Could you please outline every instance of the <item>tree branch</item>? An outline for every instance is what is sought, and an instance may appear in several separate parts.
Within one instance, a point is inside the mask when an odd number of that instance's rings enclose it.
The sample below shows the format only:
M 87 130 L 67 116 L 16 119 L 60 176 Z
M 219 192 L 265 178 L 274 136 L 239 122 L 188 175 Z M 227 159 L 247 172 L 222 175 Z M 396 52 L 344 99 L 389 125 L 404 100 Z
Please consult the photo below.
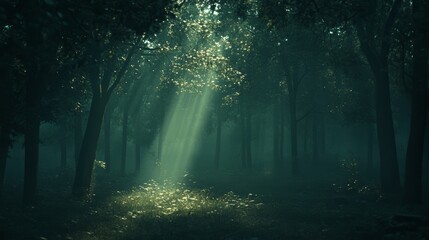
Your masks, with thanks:
M 121 80 L 125 74 L 127 69 L 128 69 L 132 57 L 137 50 L 138 48 L 138 43 L 140 42 L 141 38 L 139 36 L 134 46 L 131 47 L 123 64 L 121 68 L 116 76 L 116 78 L 112 85 L 108 88 L 106 96 L 107 100 L 109 98 L 114 90 L 119 84 Z
M 295 90 L 294 88 L 295 94 L 298 90 L 299 86 L 303 80 L 305 76 L 306 76 L 308 71 L 306 69 L 303 74 L 299 77 L 294 85 Z
M 370 41 L 367 32 L 364 30 L 362 20 L 359 19 L 355 21 L 355 25 L 357 33 L 359 40 L 360 46 L 370 66 L 374 73 L 378 72 L 379 68 L 379 60 L 377 55 L 375 51 L 371 47 Z
M 324 18 L 324 13 L 323 15 L 318 5 L 315 0 L 311 0 L 311 2 L 314 6 L 316 11 L 319 15 L 322 21 L 322 23 L 326 23 L 326 20 Z
M 404 0 L 395 0 L 390 11 L 388 16 L 384 24 L 383 29 L 382 35 L 381 52 L 380 51 L 381 56 L 385 56 L 387 57 L 390 47 L 390 34 L 392 30 L 393 26 L 395 22 L 401 6 L 403 1 Z
M 313 111 L 314 107 L 312 107 L 312 108 L 308 110 L 305 114 L 296 120 L 297 123 L 304 119 Z

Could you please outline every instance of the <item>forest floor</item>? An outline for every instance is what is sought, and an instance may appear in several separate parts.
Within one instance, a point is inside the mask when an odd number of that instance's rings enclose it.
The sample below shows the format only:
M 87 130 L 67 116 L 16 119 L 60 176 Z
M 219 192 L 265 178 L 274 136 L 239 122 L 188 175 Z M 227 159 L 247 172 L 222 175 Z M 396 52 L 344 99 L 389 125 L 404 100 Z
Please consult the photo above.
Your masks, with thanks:
M 24 211 L 19 207 L 19 186 L 10 186 L 6 190 L 7 196 L 3 198 L 0 210 L 0 239 L 18 240 L 23 239 L 151 239 L 155 240 L 172 239 L 266 240 L 275 239 L 429 239 L 429 209 L 426 205 L 415 207 L 405 207 L 390 198 L 381 196 L 376 190 L 362 185 L 354 189 L 344 181 L 343 183 L 322 177 L 311 180 L 305 177 L 293 180 L 285 178 L 274 179 L 264 175 L 229 173 L 222 177 L 206 174 L 201 177 L 195 176 L 184 183 L 158 182 L 151 180 L 139 185 L 133 178 L 98 176 L 94 190 L 94 195 L 90 201 L 80 201 L 70 197 L 71 176 L 63 176 L 41 179 L 38 206 Z

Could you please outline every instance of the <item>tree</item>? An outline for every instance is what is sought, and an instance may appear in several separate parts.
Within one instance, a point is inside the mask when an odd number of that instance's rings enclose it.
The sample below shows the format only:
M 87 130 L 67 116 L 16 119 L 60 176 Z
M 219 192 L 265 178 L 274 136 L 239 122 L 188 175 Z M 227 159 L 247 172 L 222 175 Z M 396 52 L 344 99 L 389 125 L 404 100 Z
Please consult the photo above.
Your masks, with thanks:
M 42 118 L 42 99 L 49 84 L 53 79 L 55 71 L 58 66 L 55 60 L 59 44 L 58 38 L 62 21 L 58 15 L 52 15 L 53 10 L 49 3 L 43 3 L 31 1 L 22 1 L 13 12 L 22 17 L 23 21 L 17 20 L 16 25 L 22 32 L 22 41 L 26 43 L 20 50 L 23 64 L 26 70 L 25 87 L 25 119 L 24 136 L 25 156 L 24 179 L 23 202 L 24 206 L 28 206 L 34 204 L 36 200 L 37 177 L 39 157 L 39 129 Z
M 76 32 L 83 28 L 88 27 L 92 31 L 81 33 L 86 44 L 84 49 L 88 52 L 87 59 L 88 78 L 91 86 L 92 97 L 90 110 L 86 129 L 83 138 L 73 186 L 73 195 L 81 197 L 86 196 L 90 191 L 91 182 L 96 150 L 105 108 L 108 101 L 114 90 L 118 86 L 127 70 L 133 56 L 141 47 L 141 39 L 143 35 L 150 35 L 157 31 L 159 25 L 165 18 L 172 3 L 169 1 L 138 1 L 115 3 L 117 2 L 96 1 L 79 7 L 86 10 L 82 13 L 81 22 L 77 24 Z M 114 71 L 115 67 L 117 70 L 116 75 Z M 126 48 L 126 44 L 132 45 Z M 120 53 L 125 49 L 126 53 Z M 89 35 L 91 32 L 96 34 Z
M 396 149 L 395 137 L 390 99 L 389 78 L 389 67 L 388 60 L 390 49 L 392 30 L 395 23 L 402 4 L 402 0 L 395 0 L 391 6 L 390 10 L 386 18 L 382 23 L 381 32 L 377 33 L 373 27 L 373 21 L 376 17 L 377 1 L 369 1 L 363 7 L 362 12 L 355 20 L 355 24 L 361 48 L 369 64 L 374 75 L 375 83 L 375 96 L 377 135 L 378 139 L 380 158 L 380 176 L 382 191 L 389 193 L 396 193 L 400 187 L 399 172 Z
M 183 9 L 177 14 L 177 18 L 169 22 L 169 41 L 180 43 L 169 57 L 173 60 L 171 66 L 162 71 L 162 85 L 173 88 L 181 97 L 198 96 L 208 92 L 215 95 L 212 99 L 210 108 L 213 113 L 213 124 L 216 128 L 217 141 L 214 147 L 215 151 L 215 166 L 219 165 L 222 128 L 222 122 L 228 119 L 227 112 L 239 103 L 241 111 L 239 115 L 244 122 L 240 125 L 242 129 L 242 166 L 250 165 L 250 140 L 246 131 L 250 130 L 250 119 L 246 106 L 248 97 L 244 95 L 248 85 L 245 81 L 245 77 L 242 73 L 245 66 L 246 54 L 250 52 L 249 41 L 251 34 L 251 28 L 241 21 L 231 20 L 230 16 L 236 14 L 230 10 L 235 6 L 215 4 L 211 6 L 208 2 L 199 0 Z M 165 138 L 162 133 L 159 139 Z
M 39 128 L 42 121 L 56 121 L 58 116 L 70 109 L 70 104 L 75 98 L 69 98 L 71 95 L 62 95 L 69 79 L 69 65 L 64 62 L 60 53 L 62 49 L 61 30 L 66 23 L 64 16 L 66 11 L 64 7 L 67 3 L 63 5 L 53 1 L 36 2 L 32 1 L 20 1 L 16 5 L 12 0 L 3 5 L 7 13 L 5 25 L 10 33 L 5 32 L 6 42 L 8 46 L 5 57 L 12 63 L 5 72 L 11 73 L 6 81 L 12 81 L 10 85 L 10 93 L 14 93 L 12 100 L 16 97 L 21 100 L 10 103 L 9 107 L 15 107 L 12 112 L 10 108 L 5 115 L 14 120 L 5 126 L 12 126 L 11 131 L 3 128 L 2 132 L 9 131 L 10 133 L 19 132 L 24 133 L 25 149 L 24 189 L 23 198 L 24 206 L 33 205 L 36 200 L 37 177 L 39 157 Z M 18 123 L 23 125 L 21 132 L 14 127 Z M 62 99 L 58 101 L 60 94 Z M 17 93 L 14 89 L 19 90 Z
M 374 174 L 374 145 L 375 136 L 374 125 L 375 119 L 373 91 L 374 85 L 372 72 L 360 50 L 359 41 L 352 30 L 352 26 L 348 26 L 342 29 L 332 29 L 329 35 L 329 50 L 330 66 L 332 73 L 329 77 L 330 87 L 334 104 L 329 105 L 329 110 L 336 119 L 347 124 L 364 124 L 367 136 L 366 147 L 366 165 L 365 169 L 367 180 L 373 180 Z
M 21 52 L 20 45 L 19 43 L 22 41 L 20 29 L 1 19 L 1 23 L 3 28 L 0 34 L 0 40 L 2 43 L 0 46 L 0 51 L 3 53 L 0 58 L 0 71 L 2 74 L 2 78 L 0 82 L 0 196 L 1 196 L 4 183 L 6 166 L 9 150 L 13 142 L 13 138 L 18 134 L 23 133 L 23 113 L 24 103 L 22 99 L 24 93 L 23 91 L 25 76 L 25 69 L 19 56 Z
M 380 1 L 318 1 L 310 0 L 308 1 L 280 1 L 276 4 L 270 1 L 264 2 L 263 6 L 264 12 L 269 18 L 271 24 L 288 24 L 291 19 L 296 19 L 304 25 L 321 26 L 326 29 L 333 29 L 336 27 L 345 25 L 351 22 L 355 28 L 359 41 L 362 52 L 366 59 L 374 76 L 375 82 L 375 96 L 377 135 L 380 152 L 380 178 L 382 190 L 387 193 L 396 193 L 400 186 L 399 173 L 396 151 L 396 147 L 390 98 L 389 79 L 389 56 L 391 49 L 392 31 L 398 18 L 398 15 L 401 10 L 402 0 L 396 0 L 391 3 Z
M 131 87 L 131 93 L 127 95 L 125 100 L 124 101 L 122 121 L 122 138 L 121 161 L 121 166 L 120 171 L 122 175 L 126 175 L 126 155 L 128 139 L 128 131 L 129 119 L 130 111 L 133 111 L 132 106 L 134 106 L 138 97 L 138 94 L 142 93 L 141 89 L 143 85 L 143 80 L 140 75 L 135 78 L 134 84 Z M 141 64 L 136 64 L 139 65 Z
M 404 188 L 405 186 L 404 201 L 407 203 L 421 203 L 422 199 L 422 167 L 425 133 L 428 109 L 428 56 L 429 48 L 428 43 L 429 39 L 427 29 L 429 22 L 426 16 L 429 11 L 429 2 L 420 0 L 414 0 L 412 10 L 412 23 L 414 32 L 413 41 L 413 52 L 412 97 L 411 112 L 410 131 L 406 156 L 405 179 Z

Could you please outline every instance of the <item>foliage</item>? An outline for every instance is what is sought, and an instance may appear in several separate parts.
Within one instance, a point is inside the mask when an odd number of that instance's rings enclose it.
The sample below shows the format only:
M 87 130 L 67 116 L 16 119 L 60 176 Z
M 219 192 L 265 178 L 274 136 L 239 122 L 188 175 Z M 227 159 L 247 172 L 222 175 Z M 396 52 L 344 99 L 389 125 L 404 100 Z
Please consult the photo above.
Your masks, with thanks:
M 152 180 L 143 185 L 135 188 L 129 192 L 119 192 L 113 198 L 113 203 L 122 205 L 128 209 L 135 209 L 129 213 L 129 218 L 135 218 L 142 216 L 150 216 L 154 218 L 161 218 L 170 216 L 205 215 L 215 215 L 224 214 L 228 212 L 235 214 L 242 214 L 253 209 L 258 209 L 262 204 L 255 195 L 250 194 L 246 197 L 241 197 L 231 192 L 229 192 L 219 197 L 212 196 L 208 189 L 198 190 L 189 189 L 184 183 L 176 183 L 165 181 L 160 183 Z
M 359 168 L 357 159 L 348 157 L 350 158 L 340 158 L 339 163 L 341 168 L 344 172 L 346 179 L 345 184 L 333 184 L 334 190 L 340 193 L 356 193 L 364 195 L 377 195 L 378 198 L 382 197 L 379 192 L 379 189 L 373 186 L 369 185 L 363 184 L 360 178 L 360 173 L 358 169 Z
M 173 40 L 178 35 L 180 44 L 169 58 L 171 62 L 168 67 L 162 70 L 161 82 L 165 85 L 177 87 L 178 92 L 200 92 L 207 87 L 218 91 L 227 92 L 233 92 L 237 90 L 243 82 L 245 75 L 232 65 L 231 59 L 227 57 L 227 52 L 233 49 L 233 43 L 236 42 L 244 43 L 246 38 L 231 38 L 232 32 L 224 29 L 230 29 L 230 20 L 226 19 L 219 19 L 219 13 L 220 9 L 211 10 L 209 6 L 202 1 L 196 1 L 194 5 L 190 4 L 182 8 L 176 14 L 176 18 L 169 21 L 166 27 L 168 30 L 168 37 L 173 37 Z M 244 45 L 236 48 L 238 51 L 247 52 L 250 50 Z M 238 34 L 241 29 L 235 29 L 234 34 Z

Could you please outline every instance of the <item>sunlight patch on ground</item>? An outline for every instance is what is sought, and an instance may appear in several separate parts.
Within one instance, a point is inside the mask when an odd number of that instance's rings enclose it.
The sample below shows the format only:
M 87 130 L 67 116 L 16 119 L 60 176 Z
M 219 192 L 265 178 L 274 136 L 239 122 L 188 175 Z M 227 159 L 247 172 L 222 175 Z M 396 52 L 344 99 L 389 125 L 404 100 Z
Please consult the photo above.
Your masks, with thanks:
M 220 196 L 216 196 L 206 189 L 193 189 L 188 187 L 183 183 L 174 183 L 170 181 L 157 182 L 152 180 L 129 191 L 118 191 L 104 204 L 100 207 L 92 210 L 90 215 L 95 219 L 87 230 L 76 232 L 71 235 L 67 235 L 66 239 L 139 239 L 143 238 L 152 239 L 174 239 L 180 235 L 195 231 L 202 231 L 198 234 L 204 234 L 208 231 L 216 233 L 218 229 L 238 227 L 248 229 L 252 229 L 258 224 L 259 218 L 258 212 L 262 210 L 264 206 L 257 195 L 251 194 L 240 196 L 230 192 Z
M 196 190 L 192 190 L 188 188 L 182 183 L 174 183 L 167 181 L 160 183 L 153 180 L 126 193 L 119 193 L 112 200 L 115 205 L 121 205 L 133 210 L 129 212 L 129 218 L 136 218 L 143 215 L 157 218 L 161 218 L 167 216 L 176 216 L 203 215 L 218 214 L 228 212 L 233 212 L 237 214 L 243 213 L 248 210 L 256 209 L 263 204 L 257 200 L 257 196 L 250 194 L 246 197 L 242 197 L 230 192 L 218 197 L 213 196 L 208 189 Z

